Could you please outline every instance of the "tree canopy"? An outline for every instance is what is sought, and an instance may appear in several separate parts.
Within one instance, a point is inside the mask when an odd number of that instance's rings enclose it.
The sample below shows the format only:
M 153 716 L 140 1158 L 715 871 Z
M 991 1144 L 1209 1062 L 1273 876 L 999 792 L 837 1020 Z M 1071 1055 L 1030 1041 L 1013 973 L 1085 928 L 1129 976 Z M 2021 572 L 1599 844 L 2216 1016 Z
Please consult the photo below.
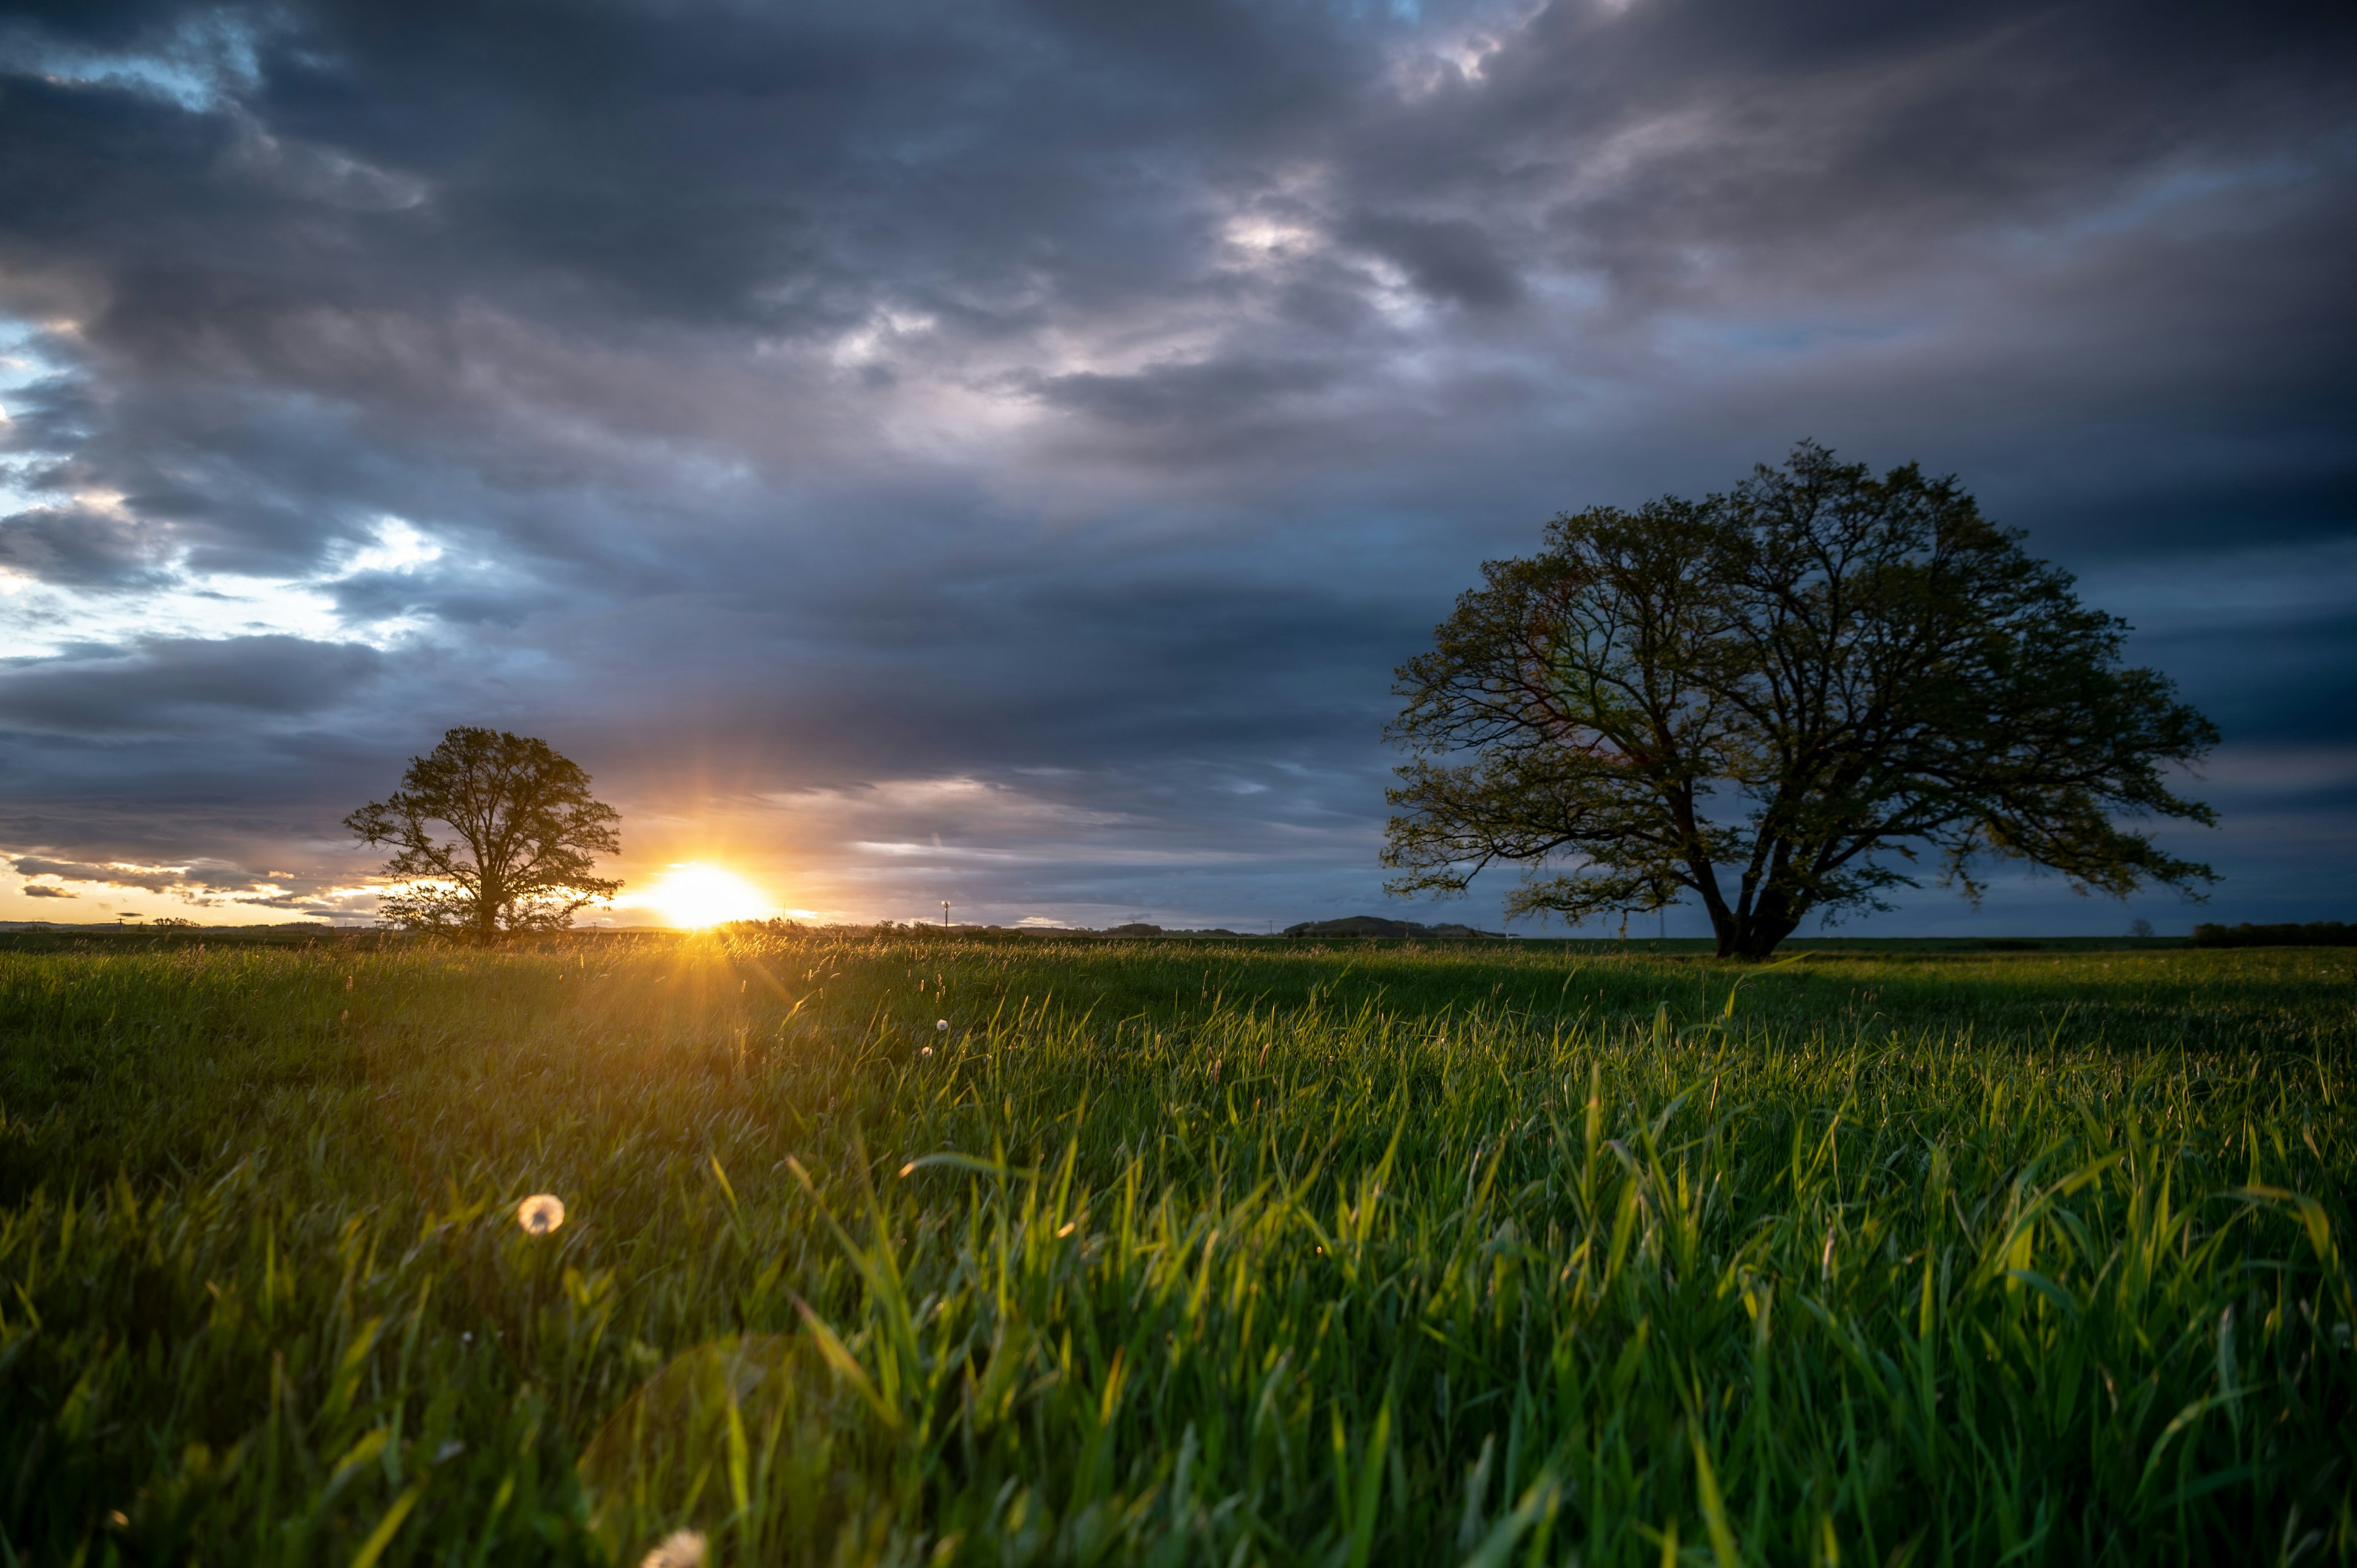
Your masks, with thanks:
M 1727 494 L 1557 516 L 1534 557 L 1488 563 L 1426 651 L 1396 672 L 1404 710 L 1386 733 L 1405 748 L 1384 856 L 1395 893 L 1462 892 L 1479 871 L 1501 860 L 1526 867 L 1507 910 L 1584 918 L 1653 911 L 1692 893 L 1708 912 L 1721 955 L 1765 956 L 1807 916 L 1880 909 L 1921 858 L 1976 901 L 1987 864 L 2011 859 L 2060 871 L 2076 889 L 2122 897 L 2149 882 L 2192 893 L 2216 876 L 2113 819 L 2165 817 L 2212 823 L 2212 810 L 2171 791 L 2163 768 L 2206 755 L 2218 733 L 2158 672 L 2121 663 L 2126 622 L 2080 604 L 2070 575 L 2025 553 L 2019 532 L 1992 525 L 1953 478 L 1928 478 L 1911 463 L 1878 477 L 1804 442 L 1780 469 L 1763 466 Z
M 589 775 L 541 740 L 483 728 L 452 728 L 428 756 L 412 758 L 396 794 L 350 813 L 344 825 L 364 842 L 397 849 L 384 874 L 401 882 L 380 904 L 382 918 L 410 929 L 446 931 L 485 942 L 506 931 L 563 929 L 582 906 L 619 892 L 620 881 L 592 875 L 596 854 L 619 853 L 618 812 L 591 797 Z M 437 822 L 455 836 L 438 841 L 430 825 Z

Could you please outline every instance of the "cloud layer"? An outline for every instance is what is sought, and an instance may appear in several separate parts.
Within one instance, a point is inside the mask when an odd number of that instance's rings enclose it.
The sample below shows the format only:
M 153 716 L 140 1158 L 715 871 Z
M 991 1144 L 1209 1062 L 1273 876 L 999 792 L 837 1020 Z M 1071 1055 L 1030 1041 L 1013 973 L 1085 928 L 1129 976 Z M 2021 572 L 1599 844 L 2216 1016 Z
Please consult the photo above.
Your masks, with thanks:
M 782 908 L 906 918 L 949 899 L 974 918 L 1254 924 L 1374 908 L 1388 679 L 1487 557 L 1525 550 L 1555 510 L 1721 488 L 1805 435 L 1857 457 L 1951 470 L 2142 629 L 2136 646 L 2223 725 L 2221 916 L 2341 915 L 2316 870 L 2357 871 L 2356 697 L 2357 395 L 2351 391 L 2357 40 L 2344 7 L 1633 4 L 648 5 L 179 5 L 18 6 L 0 25 L 0 845 L 19 855 L 16 898 L 175 887 L 264 909 L 348 908 L 367 862 L 336 825 L 451 724 L 492 723 L 550 737 L 626 811 L 627 875 L 718 857 L 770 879 Z M 1980 923 L 2125 925 L 2035 882 L 2010 885 Z M 1973 917 L 1927 898 L 1889 929 L 1948 928 Z

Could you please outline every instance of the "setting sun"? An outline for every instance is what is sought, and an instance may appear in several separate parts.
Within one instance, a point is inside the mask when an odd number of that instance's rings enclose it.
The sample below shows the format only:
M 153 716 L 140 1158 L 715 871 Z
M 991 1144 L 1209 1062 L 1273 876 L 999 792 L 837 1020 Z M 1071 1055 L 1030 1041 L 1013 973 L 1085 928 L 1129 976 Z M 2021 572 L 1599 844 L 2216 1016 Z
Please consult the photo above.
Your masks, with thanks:
M 734 920 L 765 918 L 772 912 L 771 902 L 742 877 L 722 869 L 694 863 L 673 865 L 644 894 L 643 902 L 659 911 L 670 923 L 685 928 L 702 928 Z

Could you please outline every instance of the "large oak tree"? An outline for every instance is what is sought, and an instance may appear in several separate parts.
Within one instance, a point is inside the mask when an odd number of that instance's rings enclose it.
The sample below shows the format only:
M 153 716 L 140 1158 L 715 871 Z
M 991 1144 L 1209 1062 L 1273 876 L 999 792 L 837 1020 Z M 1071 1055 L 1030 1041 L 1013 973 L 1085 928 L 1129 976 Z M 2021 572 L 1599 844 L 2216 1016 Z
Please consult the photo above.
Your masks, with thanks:
M 505 931 L 564 929 L 578 908 L 618 892 L 621 882 L 592 875 L 596 854 L 619 854 L 618 812 L 591 797 L 589 775 L 539 739 L 478 727 L 452 728 L 428 756 L 412 758 L 397 793 L 352 812 L 344 825 L 370 845 L 393 844 L 397 852 L 384 869 L 399 885 L 380 902 L 382 918 L 404 928 L 449 932 L 486 943 Z
M 1397 671 L 1404 710 L 1388 733 L 1406 748 L 1384 855 L 1396 893 L 1458 892 L 1493 862 L 1524 865 L 1509 913 L 1558 912 L 1572 920 L 1656 910 L 1691 893 L 1709 913 L 1720 955 L 1763 958 L 1808 915 L 1879 909 L 1921 858 L 1976 900 L 1986 864 L 2009 858 L 2057 870 L 2077 888 L 2122 896 L 2148 882 L 2190 893 L 2215 876 L 2115 818 L 2215 819 L 2210 808 L 2172 792 L 2164 766 L 2200 759 L 2217 734 L 2154 670 L 2122 666 L 2125 622 L 2080 604 L 2068 575 L 2025 553 L 2019 532 L 1993 526 L 1957 483 L 1904 466 L 1878 478 L 1805 442 L 1781 469 L 1763 467 L 1727 494 L 1556 517 L 1534 557 L 1490 563 L 1425 652 Z

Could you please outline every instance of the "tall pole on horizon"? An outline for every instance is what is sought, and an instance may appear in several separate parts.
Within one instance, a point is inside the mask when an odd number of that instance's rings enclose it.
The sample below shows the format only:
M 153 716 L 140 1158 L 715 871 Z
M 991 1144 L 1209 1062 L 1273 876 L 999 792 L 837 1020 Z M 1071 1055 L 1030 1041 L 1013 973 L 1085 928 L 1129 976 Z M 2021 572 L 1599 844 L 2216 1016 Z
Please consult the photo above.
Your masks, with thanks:
M 942 923 L 945 929 L 950 925 L 949 919 L 951 906 L 950 900 L 943 900 L 942 904 Z

